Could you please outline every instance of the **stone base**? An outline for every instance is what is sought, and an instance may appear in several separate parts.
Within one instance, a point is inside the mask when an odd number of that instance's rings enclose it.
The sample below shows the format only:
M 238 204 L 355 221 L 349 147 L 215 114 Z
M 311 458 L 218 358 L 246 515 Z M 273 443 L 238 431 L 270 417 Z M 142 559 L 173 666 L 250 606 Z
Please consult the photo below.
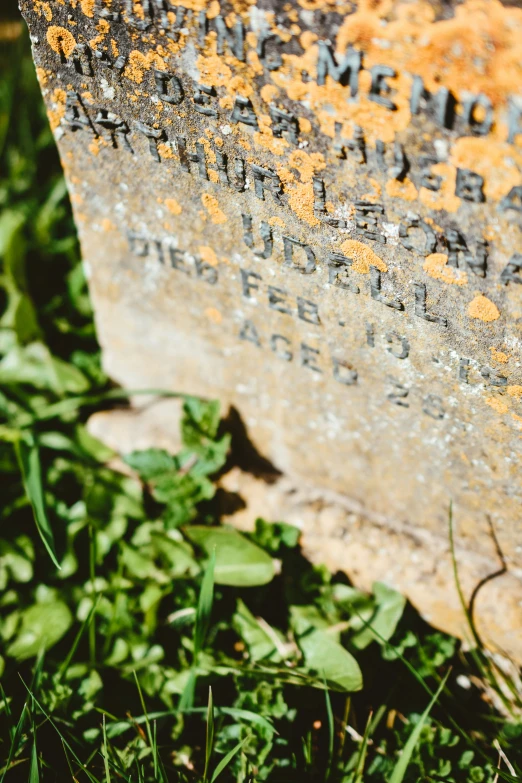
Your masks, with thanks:
M 314 563 L 323 563 L 332 571 L 343 570 L 357 587 L 370 591 L 374 581 L 383 581 L 405 594 L 425 620 L 437 628 L 471 642 L 471 634 L 456 588 L 449 538 L 449 525 L 437 534 L 423 528 L 422 520 L 415 526 L 369 513 L 363 506 L 345 497 L 279 474 L 257 456 L 257 460 L 246 459 L 252 472 L 235 467 L 222 476 L 219 483 L 229 501 L 223 509 L 223 519 L 243 530 L 253 529 L 256 517 L 293 524 L 302 530 L 301 542 L 305 555 Z M 522 664 L 522 572 L 505 563 L 491 529 L 491 555 L 470 551 L 469 542 L 459 539 L 458 509 L 454 509 L 455 553 L 461 585 L 467 602 L 471 606 L 476 629 L 487 647 Z M 160 400 L 137 408 L 96 414 L 89 420 L 89 431 L 120 454 L 153 446 L 175 451 L 181 447 L 176 422 L 181 406 L 178 401 Z

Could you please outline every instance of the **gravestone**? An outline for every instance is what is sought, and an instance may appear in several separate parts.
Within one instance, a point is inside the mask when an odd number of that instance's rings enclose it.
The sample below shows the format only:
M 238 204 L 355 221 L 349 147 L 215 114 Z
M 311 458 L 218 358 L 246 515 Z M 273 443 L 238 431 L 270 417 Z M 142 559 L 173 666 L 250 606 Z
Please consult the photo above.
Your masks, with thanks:
M 468 598 L 475 589 L 476 620 L 488 639 L 522 661 L 522 542 L 520 462 L 522 438 L 522 240 L 522 97 L 520 93 L 522 10 L 494 0 L 454 2 L 343 0 L 20 0 L 31 34 L 35 63 L 71 193 L 107 372 L 126 388 L 164 388 L 215 398 L 238 410 L 254 447 L 284 474 L 283 480 L 261 492 L 259 508 L 302 523 L 304 543 L 314 556 L 346 570 L 362 585 L 379 574 L 403 590 L 434 624 L 461 634 L 465 625 L 454 587 L 448 539 L 448 508 L 453 501 L 457 556 Z M 168 441 L 177 430 L 174 403 L 163 403 L 155 441 Z M 247 492 L 250 479 L 233 475 L 223 485 Z M 248 513 L 256 507 L 256 483 Z

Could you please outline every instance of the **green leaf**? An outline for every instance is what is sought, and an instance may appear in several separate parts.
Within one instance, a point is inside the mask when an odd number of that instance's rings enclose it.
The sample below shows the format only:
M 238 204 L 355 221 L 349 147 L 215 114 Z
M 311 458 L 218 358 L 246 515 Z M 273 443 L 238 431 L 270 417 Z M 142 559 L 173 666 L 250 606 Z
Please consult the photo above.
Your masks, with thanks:
M 174 457 L 170 455 L 166 450 L 152 448 L 145 450 L 132 452 L 124 457 L 124 461 L 139 474 L 141 479 L 147 482 L 163 474 L 177 470 L 177 463 Z
M 9 351 L 0 363 L 0 384 L 10 385 L 15 384 L 30 384 L 39 389 L 49 389 L 60 395 L 67 393 L 82 393 L 88 389 L 89 384 L 85 376 L 74 366 L 52 355 L 47 347 L 43 343 L 35 342 L 23 347 L 16 346 Z
M 56 553 L 53 532 L 48 519 L 41 476 L 41 468 L 38 448 L 32 437 L 32 436 L 17 441 L 16 448 L 17 455 L 22 475 L 25 491 L 31 505 L 36 525 L 41 538 L 54 564 L 60 569 L 58 558 Z
M 362 675 L 359 665 L 354 657 L 323 630 L 315 630 L 304 635 L 298 639 L 298 644 L 303 653 L 306 665 L 310 669 L 324 676 L 330 687 L 335 686 L 336 690 L 348 692 L 359 691 L 362 687 Z
M 382 640 L 388 641 L 393 634 L 402 616 L 406 602 L 405 597 L 382 582 L 374 582 L 373 587 L 373 592 L 376 605 L 373 615 L 368 619 L 368 623 L 349 640 L 358 649 L 363 649 L 375 640 L 382 644 Z
M 273 560 L 269 555 L 233 528 L 222 527 L 191 526 L 186 528 L 185 533 L 190 540 L 202 548 L 209 556 L 215 548 L 216 556 L 214 578 L 215 584 L 243 587 L 265 585 L 273 579 L 275 572 Z
M 37 603 L 22 613 L 21 626 L 15 640 L 7 649 L 7 654 L 21 661 L 36 656 L 44 648 L 48 649 L 58 642 L 71 626 L 73 620 L 70 610 L 64 602 L 57 600 L 46 603 Z
M 233 626 L 246 644 L 250 657 L 253 661 L 266 660 L 273 662 L 280 662 L 282 657 L 277 648 L 274 638 L 259 623 L 241 599 L 237 599 L 237 609 L 233 617 Z M 282 646 L 285 640 L 277 630 L 278 629 L 271 628 L 275 637 L 280 639 Z

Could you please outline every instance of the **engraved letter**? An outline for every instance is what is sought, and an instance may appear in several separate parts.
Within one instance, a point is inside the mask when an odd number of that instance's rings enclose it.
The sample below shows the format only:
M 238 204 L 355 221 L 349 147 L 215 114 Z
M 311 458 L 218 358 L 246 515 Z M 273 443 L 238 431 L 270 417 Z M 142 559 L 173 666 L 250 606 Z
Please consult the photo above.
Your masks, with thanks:
M 431 111 L 438 125 L 445 128 L 450 128 L 453 122 L 455 99 L 449 90 L 445 87 L 440 89 L 435 95 L 431 95 L 425 88 L 421 77 L 417 75 L 413 77 L 413 81 L 410 99 L 410 108 L 412 116 L 420 113 L 421 109 Z
M 484 179 L 478 174 L 469 170 L 457 168 L 457 173 L 455 195 L 469 201 L 480 203 L 485 201 L 485 197 L 483 191 Z
M 154 128 L 142 122 L 136 121 L 135 124 L 136 129 L 145 135 L 149 141 L 149 149 L 154 161 L 161 162 L 161 159 L 158 150 L 158 140 L 166 138 L 165 132 L 161 129 Z
M 258 123 L 257 118 L 250 99 L 237 95 L 235 101 L 234 107 L 229 121 L 235 124 L 240 122 L 258 129 Z
M 271 170 L 262 167 L 252 163 L 251 168 L 254 179 L 254 188 L 255 194 L 259 199 L 264 200 L 264 191 L 266 190 L 270 192 L 276 203 L 281 204 L 281 192 L 282 194 L 281 182 L 277 174 Z
M 358 373 L 347 363 L 332 357 L 333 367 L 333 376 L 335 380 L 344 385 L 354 385 L 357 381 L 358 377 Z
M 154 69 L 154 77 L 157 94 L 163 101 L 174 105 L 178 105 L 183 101 L 184 93 L 181 82 L 178 77 L 170 73 Z
M 252 290 L 258 290 L 259 286 L 255 282 L 251 282 L 249 278 L 260 280 L 262 280 L 262 276 L 254 272 L 242 269 L 241 268 L 242 292 L 244 297 L 248 298 L 252 298 L 251 293 Z
M 237 15 L 232 31 L 228 28 L 223 17 L 219 14 L 215 19 L 215 24 L 217 32 L 217 52 L 220 56 L 224 54 L 224 42 L 226 41 L 234 56 L 241 61 L 245 61 L 244 50 L 244 29 L 241 17 Z
M 305 343 L 301 343 L 301 366 L 306 367 L 318 373 L 322 373 L 322 371 L 314 362 L 317 356 L 319 356 L 319 350 L 313 348 Z
M 318 310 L 318 305 L 313 302 L 297 296 L 298 316 L 301 320 L 318 325 L 321 323 Z
M 251 342 L 258 347 L 261 347 L 261 344 L 257 330 L 252 321 L 246 319 L 240 331 L 239 336 L 240 339 Z
M 278 340 L 289 346 L 291 345 L 290 340 L 284 336 L 279 334 L 273 334 L 270 339 L 270 345 L 271 349 L 275 354 L 277 356 L 285 361 L 292 361 L 292 355 L 291 351 L 287 350 L 283 350 L 281 351 L 278 347 Z
M 518 284 L 522 284 L 522 276 L 518 273 L 522 272 L 522 254 L 516 253 L 511 256 L 511 257 L 508 263 L 500 275 L 500 282 L 506 285 L 510 282 Z
M 396 77 L 397 73 L 393 68 L 385 65 L 376 65 L 371 68 L 371 85 L 368 97 L 369 99 L 394 112 L 398 107 L 385 95 L 391 90 L 384 80 L 387 77 Z
M 316 261 L 315 256 L 310 246 L 291 237 L 283 236 L 283 238 L 285 265 L 297 270 L 304 274 L 310 274 L 316 270 Z M 307 259 L 306 265 L 304 267 L 294 262 L 293 257 L 293 250 L 294 246 L 299 247 L 304 249 Z
M 415 298 L 415 315 L 420 318 L 429 322 L 436 323 L 444 327 L 448 326 L 447 319 L 441 316 L 433 315 L 427 312 L 426 302 L 427 294 L 425 285 L 420 283 L 413 283 Z
M 370 266 L 370 283 L 371 297 L 376 300 L 389 307 L 400 311 L 404 310 L 404 306 L 401 301 L 390 299 L 385 297 L 381 290 L 381 272 L 374 266 Z
M 272 120 L 272 132 L 275 137 L 282 137 L 284 132 L 285 133 L 287 140 L 294 144 L 298 145 L 298 131 L 299 129 L 298 122 L 295 116 L 284 110 L 279 109 L 275 106 L 271 105 L 269 109 L 270 116 Z
M 325 85 L 327 75 L 342 85 L 350 85 L 350 91 L 352 98 L 358 93 L 358 75 L 362 65 L 362 56 L 361 52 L 350 49 L 345 53 L 344 58 L 340 64 L 337 64 L 335 57 L 329 45 L 324 41 L 318 41 L 319 51 L 317 65 L 317 85 Z
M 409 356 L 410 346 L 407 339 L 399 336 L 396 332 L 386 332 L 385 339 L 389 345 L 387 349 L 394 357 L 401 359 L 405 359 Z
M 328 253 L 328 265 L 329 275 L 328 282 L 333 285 L 350 291 L 357 295 L 360 291 L 359 287 L 348 278 L 348 270 L 352 263 L 352 259 L 348 258 L 341 254 L 335 253 Z
M 477 95 L 468 97 L 463 101 L 463 116 L 465 121 L 469 126 L 472 133 L 476 135 L 487 135 L 491 129 L 493 122 L 493 109 L 491 101 L 486 95 L 481 93 Z M 484 114 L 484 118 L 480 120 L 475 119 L 475 111 L 478 107 L 482 107 Z
M 272 309 L 285 314 L 291 315 L 291 310 L 282 305 L 287 302 L 285 298 L 288 294 L 288 292 L 282 289 L 268 285 L 268 300 L 270 309 Z
M 273 243 L 272 231 L 269 224 L 265 221 L 261 221 L 259 232 L 263 242 L 263 250 L 255 250 L 252 223 L 252 217 L 247 214 L 242 214 L 243 232 L 243 239 L 248 248 L 253 250 L 254 254 L 264 259 L 268 258 L 272 255 Z

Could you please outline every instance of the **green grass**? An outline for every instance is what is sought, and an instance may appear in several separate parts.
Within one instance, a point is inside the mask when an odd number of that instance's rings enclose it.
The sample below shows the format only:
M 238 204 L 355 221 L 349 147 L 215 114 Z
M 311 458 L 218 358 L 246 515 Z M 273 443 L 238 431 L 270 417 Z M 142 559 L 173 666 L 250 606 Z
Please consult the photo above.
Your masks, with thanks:
M 378 582 L 370 596 L 352 587 L 345 576 L 310 564 L 301 554 L 297 529 L 257 519 L 254 533 L 245 535 L 220 524 L 215 479 L 237 456 L 216 404 L 185 396 L 181 453 L 173 455 L 157 449 L 126 455 L 133 478 L 110 469 L 111 452 L 88 433 L 84 424 L 92 411 L 127 404 L 125 392 L 113 388 L 102 371 L 74 226 L 54 144 L 46 122 L 25 38 L 2 46 L 0 94 L 0 510 L 0 781 L 203 781 L 328 781 L 334 783 L 441 781 L 479 783 L 517 779 L 522 773 L 522 728 L 520 695 L 486 655 L 473 632 L 474 649 L 464 654 L 459 642 L 427 626 L 401 596 Z M 502 694 L 503 714 L 497 713 L 480 688 L 482 683 Z

